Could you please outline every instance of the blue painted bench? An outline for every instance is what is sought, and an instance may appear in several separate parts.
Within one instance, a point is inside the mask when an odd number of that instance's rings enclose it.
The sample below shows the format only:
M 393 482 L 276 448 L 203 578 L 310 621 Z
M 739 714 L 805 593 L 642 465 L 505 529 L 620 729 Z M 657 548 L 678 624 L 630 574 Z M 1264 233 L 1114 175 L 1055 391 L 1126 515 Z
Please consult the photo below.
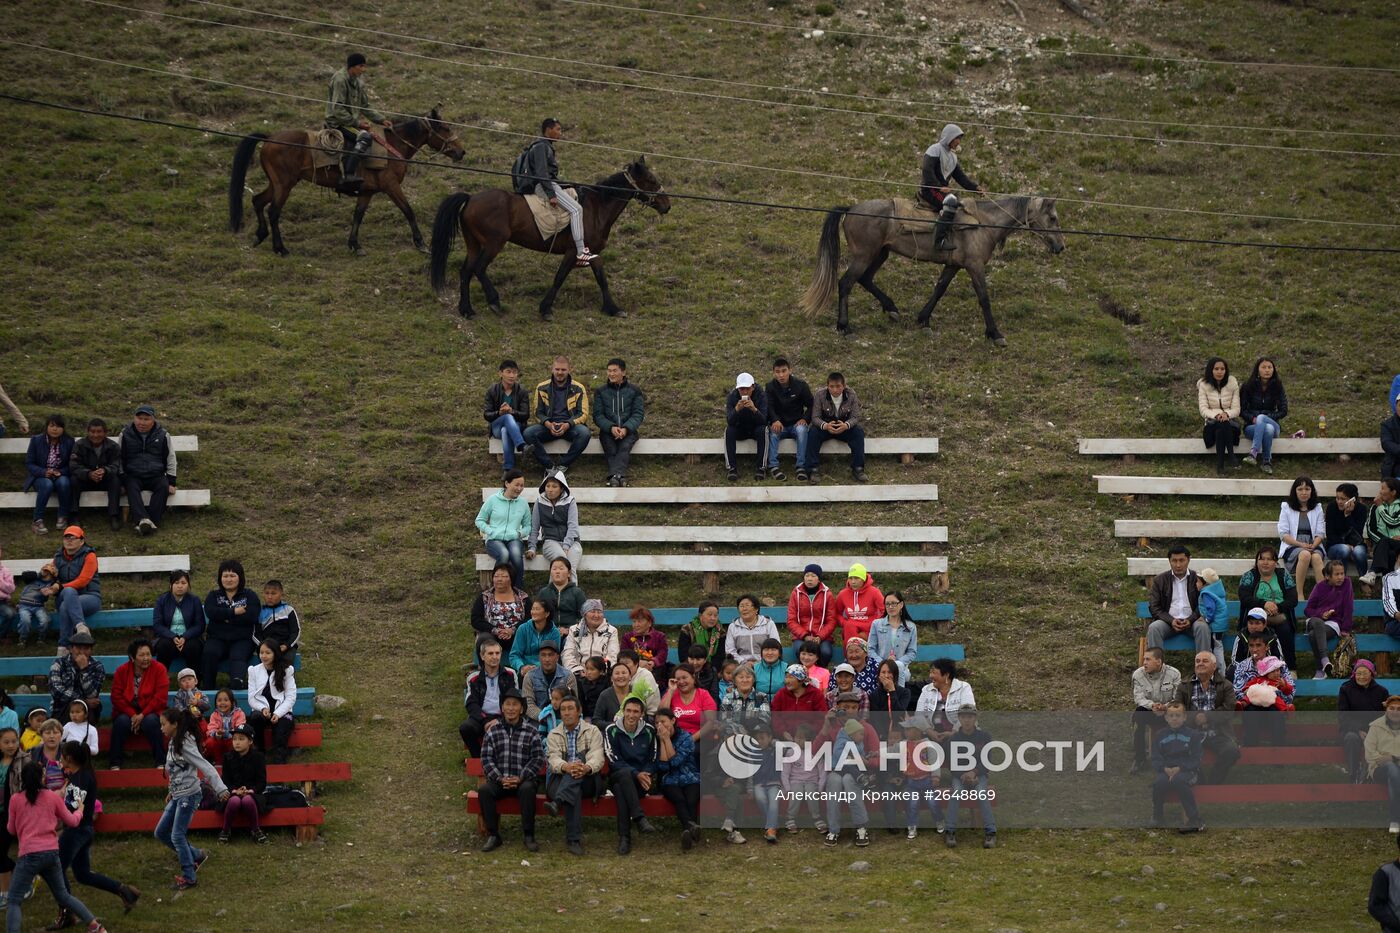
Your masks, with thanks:
M 948 621 L 954 619 L 954 605 L 949 603 L 909 604 L 908 609 L 917 622 Z M 697 615 L 694 608 L 650 608 L 658 626 L 680 626 L 690 622 Z M 605 611 L 605 617 L 608 622 L 624 630 L 630 627 L 629 609 L 618 609 Z M 787 605 L 762 608 L 761 614 L 766 615 L 780 626 L 785 626 L 787 619 Z M 719 611 L 721 624 L 727 624 L 737 620 L 737 608 L 720 606 Z
M 1379 653 L 1400 652 L 1400 640 L 1390 635 L 1373 633 L 1356 635 L 1358 650 L 1367 653 Z M 1361 599 L 1354 602 L 1354 615 L 1357 619 L 1368 618 L 1382 618 L 1384 614 L 1381 601 L 1376 599 Z M 1195 643 L 1188 634 L 1170 636 L 1164 643 L 1165 649 L 1173 651 L 1192 651 Z M 1233 644 L 1233 632 L 1238 630 L 1228 621 L 1225 627 L 1212 627 L 1219 634 L 1227 636 L 1225 640 L 1227 653 Z M 1296 638 L 1295 649 L 1300 652 L 1311 653 L 1312 644 L 1305 634 L 1298 634 Z M 1147 602 L 1143 601 L 1137 604 L 1137 615 L 1140 620 L 1150 619 Z M 1238 619 L 1239 603 L 1233 600 L 1228 603 L 1230 620 Z M 1333 637 L 1328 643 L 1334 645 L 1339 641 Z
M 15 710 L 22 722 L 27 714 L 35 708 L 48 708 L 52 701 L 50 694 L 46 692 L 39 694 L 15 694 L 11 696 Z M 314 712 L 315 689 L 310 687 L 298 688 L 293 714 L 298 717 L 311 716 Z M 103 720 L 110 720 L 112 707 L 109 693 L 100 695 L 103 705 Z M 246 712 L 250 709 L 247 703 L 247 691 L 240 690 L 234 692 L 238 703 Z M 171 700 L 175 697 L 175 692 L 170 693 Z
M 947 658 L 960 662 L 965 660 L 965 650 L 962 644 L 922 644 L 917 647 L 916 662 L 927 663 L 939 658 Z M 790 663 L 797 661 L 797 646 L 790 646 L 784 649 L 783 658 Z M 833 649 L 832 666 L 844 661 L 844 651 L 840 648 Z
M 29 656 L 0 658 L 0 677 L 18 677 L 47 676 L 55 658 L 51 656 Z M 103 665 L 109 678 L 113 675 L 117 667 L 129 660 L 126 655 L 103 655 L 93 657 Z M 301 670 L 301 657 L 299 653 L 293 658 L 293 670 Z M 221 671 L 229 673 L 227 660 L 221 667 Z M 172 678 L 180 668 L 172 668 L 169 672 Z

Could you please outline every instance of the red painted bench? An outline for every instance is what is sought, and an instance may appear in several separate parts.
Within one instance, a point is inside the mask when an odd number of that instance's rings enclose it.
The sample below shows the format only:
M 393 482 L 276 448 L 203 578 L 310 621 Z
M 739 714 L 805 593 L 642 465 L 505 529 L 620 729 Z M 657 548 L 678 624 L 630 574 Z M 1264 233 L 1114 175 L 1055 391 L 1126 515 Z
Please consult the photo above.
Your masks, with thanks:
M 297 722 L 288 743 L 289 747 L 318 747 L 322 745 L 322 724 L 318 722 L 306 723 Z M 130 751 L 149 751 L 149 745 L 143 734 L 138 733 L 129 736 L 126 743 L 126 749 Z M 105 753 L 110 747 L 111 726 L 99 726 L 98 729 L 99 749 Z M 271 745 L 271 729 L 264 731 L 265 742 Z
M 349 781 L 351 777 L 351 765 L 347 762 L 319 762 L 267 766 L 268 782 L 272 784 L 302 784 L 310 797 L 315 782 L 328 782 Z M 165 772 L 157 768 L 142 768 L 117 771 L 101 770 L 96 772 L 98 789 L 151 788 L 165 787 L 167 783 Z
M 316 837 L 316 828 L 325 822 L 325 810 L 321 807 L 273 809 L 259 819 L 261 827 L 296 827 L 296 838 L 299 843 L 313 841 Z M 117 813 L 105 811 L 95 819 L 95 829 L 100 832 L 153 832 L 162 816 L 162 811 Z M 221 829 L 223 825 L 223 815 L 214 811 L 199 811 L 194 815 L 189 829 Z
M 1324 803 L 1385 801 L 1387 797 L 1386 787 L 1375 784 L 1360 785 L 1337 783 L 1333 784 L 1244 785 L 1198 785 L 1195 790 L 1197 803 L 1245 804 L 1250 803 Z

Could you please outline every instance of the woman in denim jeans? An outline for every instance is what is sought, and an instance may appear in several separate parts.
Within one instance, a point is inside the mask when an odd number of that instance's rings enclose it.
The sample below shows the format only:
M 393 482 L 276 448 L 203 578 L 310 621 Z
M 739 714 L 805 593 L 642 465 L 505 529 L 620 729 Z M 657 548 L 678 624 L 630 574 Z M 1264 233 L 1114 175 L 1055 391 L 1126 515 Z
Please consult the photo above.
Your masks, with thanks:
M 207 858 L 207 853 L 189 844 L 187 837 L 188 827 L 202 799 L 200 781 L 201 775 L 209 783 L 219 801 L 228 800 L 229 792 L 215 768 L 201 754 L 198 741 L 199 723 L 187 708 L 173 709 L 161 713 L 161 730 L 169 743 L 165 767 L 169 783 L 168 801 L 154 834 L 156 839 L 171 848 L 176 854 L 181 866 L 181 874 L 177 875 L 173 886 L 175 890 L 182 891 L 197 885 L 197 869 Z
M 1245 424 L 1244 432 L 1251 441 L 1251 451 L 1244 461 L 1252 465 L 1258 464 L 1263 472 L 1272 474 L 1272 447 L 1281 430 L 1280 423 L 1288 414 L 1287 396 L 1273 360 L 1262 356 L 1256 363 L 1252 373 L 1241 390 L 1241 417 Z
M 8 933 L 19 933 L 23 925 L 22 906 L 36 876 L 44 879 L 59 906 L 79 919 L 90 933 L 105 933 L 105 929 L 88 908 L 69 891 L 60 860 L 57 826 L 60 821 L 67 827 L 76 827 L 81 820 L 81 813 L 70 810 L 60 795 L 44 787 L 44 766 L 35 760 L 25 764 L 21 772 L 22 793 L 13 795 L 8 802 L 7 829 L 19 842 L 19 854 L 13 874 L 7 908 L 6 925 Z

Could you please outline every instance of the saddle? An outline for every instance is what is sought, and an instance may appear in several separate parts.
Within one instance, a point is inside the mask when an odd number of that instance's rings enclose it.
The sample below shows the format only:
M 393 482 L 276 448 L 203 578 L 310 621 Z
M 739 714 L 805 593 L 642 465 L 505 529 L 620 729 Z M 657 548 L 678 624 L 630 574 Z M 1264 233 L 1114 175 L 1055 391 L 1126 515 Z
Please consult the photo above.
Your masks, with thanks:
M 921 201 L 904 198 L 893 198 L 893 217 L 899 223 L 900 233 L 932 235 L 939 212 Z M 954 221 L 953 230 L 966 229 L 979 225 L 982 221 L 976 209 L 975 201 L 963 201 L 960 205 Z
M 332 166 L 339 167 L 346 152 L 344 138 L 338 129 L 327 128 L 307 131 L 307 144 L 316 148 L 312 149 L 313 165 L 316 170 Z M 373 136 L 370 148 L 360 162 L 360 169 L 378 170 L 387 167 L 389 153 L 379 136 Z
M 561 207 L 550 204 L 548 198 L 532 193 L 524 196 L 533 216 L 542 239 L 549 240 L 569 225 L 569 214 Z M 576 190 L 572 188 L 562 189 L 571 196 L 577 198 Z

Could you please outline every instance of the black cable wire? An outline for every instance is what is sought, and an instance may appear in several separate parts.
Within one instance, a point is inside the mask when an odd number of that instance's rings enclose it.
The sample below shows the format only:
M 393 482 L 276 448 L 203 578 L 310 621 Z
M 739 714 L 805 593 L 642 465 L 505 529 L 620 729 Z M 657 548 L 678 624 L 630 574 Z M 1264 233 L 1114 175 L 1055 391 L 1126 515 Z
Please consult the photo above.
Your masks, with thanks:
M 1085 236 L 1191 244 L 1299 251 L 1383 254 L 1400 254 L 1400 248 L 1315 245 L 1180 237 L 1157 234 L 1138 234 L 1097 230 L 1062 229 L 1055 232 L 1062 235 Z M 102 111 L 32 98 L 0 93 L 0 100 L 87 115 L 191 131 L 241 140 L 251 134 L 221 130 L 154 118 Z M 825 214 L 832 209 L 771 202 L 691 194 L 668 193 L 666 197 L 708 203 Z M 420 162 L 386 154 L 385 160 L 484 175 L 512 177 L 512 172 L 442 163 Z M 277 145 L 321 151 L 342 151 L 310 144 L 277 141 Z M 1025 230 L 1038 233 L 1025 225 L 978 223 L 983 227 L 994 229 Z M 615 187 L 592 184 L 583 187 L 622 193 L 634 193 L 641 189 Z M 847 210 L 847 216 L 866 216 L 882 218 L 888 216 Z M 909 217 L 901 221 L 931 224 L 937 220 Z M 524 176 L 537 181 L 551 180 L 530 176 Z

